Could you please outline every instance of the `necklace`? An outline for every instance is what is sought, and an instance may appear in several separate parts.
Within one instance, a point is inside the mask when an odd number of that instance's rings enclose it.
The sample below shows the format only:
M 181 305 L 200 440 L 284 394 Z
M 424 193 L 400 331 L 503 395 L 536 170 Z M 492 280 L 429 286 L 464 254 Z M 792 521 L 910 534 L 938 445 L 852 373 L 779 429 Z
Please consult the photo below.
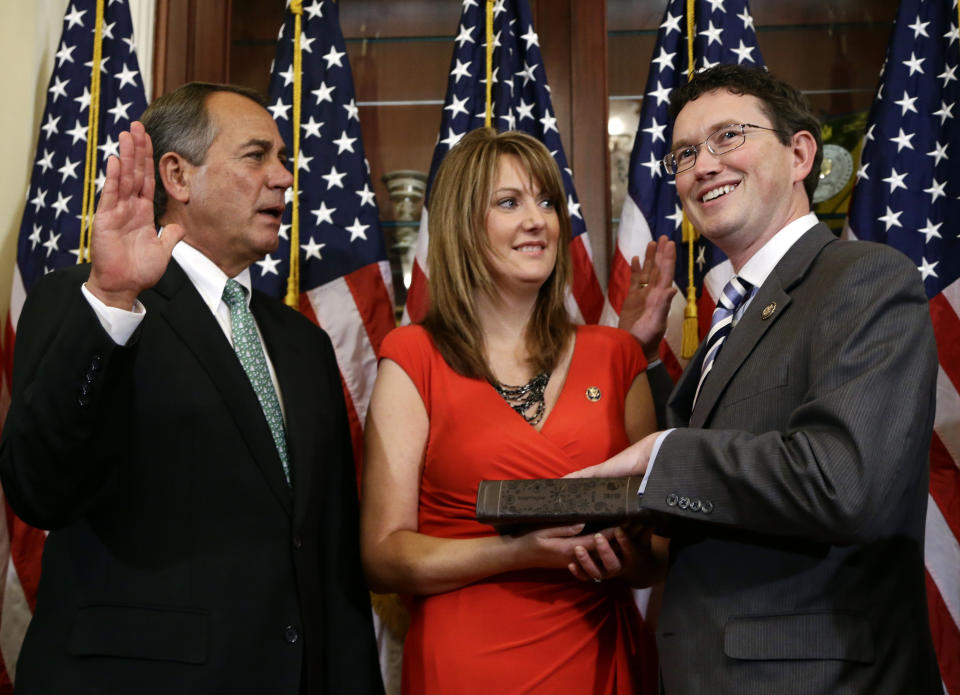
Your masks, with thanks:
M 498 382 L 493 383 L 494 388 L 507 403 L 531 425 L 537 425 L 542 419 L 545 407 L 544 392 L 549 380 L 548 372 L 542 372 L 523 385 L 515 386 L 502 384 Z

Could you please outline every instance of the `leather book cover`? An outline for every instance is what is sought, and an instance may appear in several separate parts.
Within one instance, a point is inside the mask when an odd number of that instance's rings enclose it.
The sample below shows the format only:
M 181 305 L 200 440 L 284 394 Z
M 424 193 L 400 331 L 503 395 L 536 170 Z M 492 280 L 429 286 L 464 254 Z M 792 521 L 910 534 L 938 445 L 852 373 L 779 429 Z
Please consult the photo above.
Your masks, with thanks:
M 642 476 L 612 478 L 582 478 L 503 480 L 485 480 L 480 482 L 477 495 L 476 516 L 478 521 L 499 527 L 528 524 L 559 525 L 568 523 L 587 522 L 593 527 L 597 521 L 617 523 L 641 515 L 639 489 Z

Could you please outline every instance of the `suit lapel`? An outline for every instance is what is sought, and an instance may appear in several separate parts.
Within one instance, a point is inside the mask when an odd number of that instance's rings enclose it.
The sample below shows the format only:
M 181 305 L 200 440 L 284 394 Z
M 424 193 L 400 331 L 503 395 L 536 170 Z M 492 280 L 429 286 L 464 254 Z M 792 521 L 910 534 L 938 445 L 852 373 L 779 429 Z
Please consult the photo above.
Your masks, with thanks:
M 778 263 L 759 289 L 745 312 L 723 345 L 690 416 L 689 427 L 703 427 L 721 398 L 732 378 L 751 354 L 758 343 L 779 319 L 791 301 L 790 290 L 804 277 L 813 261 L 825 245 L 837 239 L 829 228 L 820 222 L 804 234 Z M 694 386 L 699 376 L 699 367 L 694 378 L 690 374 L 691 368 L 683 376 L 693 378 Z M 702 344 L 698 354 L 702 361 Z
M 702 427 L 726 388 L 730 380 L 753 350 L 755 346 L 776 321 L 790 302 L 790 296 L 781 288 L 779 280 L 775 274 L 771 274 L 764 283 L 735 327 L 725 341 L 702 388 L 701 392 L 690 418 L 690 427 Z M 771 305 L 776 307 L 766 320 L 761 317 L 765 308 Z
M 685 427 L 689 426 L 691 411 L 705 351 L 705 341 L 701 341 L 700 345 L 682 373 L 667 403 L 667 426 L 672 427 Z
M 165 274 L 153 289 L 145 293 L 141 298 L 148 311 L 155 312 L 163 318 L 196 358 L 222 396 L 226 409 L 234 419 L 240 433 L 269 486 L 287 511 L 292 511 L 290 490 L 283 476 L 282 467 L 271 433 L 254 391 L 233 350 L 209 309 L 177 263 L 172 259 Z

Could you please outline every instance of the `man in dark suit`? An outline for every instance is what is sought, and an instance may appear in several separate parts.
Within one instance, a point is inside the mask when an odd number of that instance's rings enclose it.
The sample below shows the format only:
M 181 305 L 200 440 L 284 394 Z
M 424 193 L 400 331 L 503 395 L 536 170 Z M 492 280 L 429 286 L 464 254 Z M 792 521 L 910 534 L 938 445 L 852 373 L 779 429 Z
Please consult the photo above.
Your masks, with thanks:
M 819 125 L 802 95 L 765 71 L 722 65 L 700 73 L 672 95 L 673 150 L 663 162 L 696 229 L 726 253 L 737 275 L 714 314 L 714 325 L 666 403 L 669 430 L 653 434 L 604 464 L 586 471 L 595 475 L 645 474 L 642 503 L 671 538 L 662 610 L 657 631 L 662 687 L 666 694 L 940 693 L 941 686 L 927 621 L 923 545 L 937 359 L 925 294 L 914 264 L 885 245 L 840 241 L 809 211 L 822 157 Z M 597 561 L 581 557 L 584 567 L 595 579 L 620 570 L 618 558 L 604 546 Z
M 110 159 L 92 236 L 92 264 L 50 274 L 30 293 L 20 319 L 14 369 L 13 400 L 3 434 L 0 468 L 6 498 L 24 521 L 49 530 L 38 599 L 17 666 L 17 693 L 382 693 L 368 599 L 358 557 L 355 475 L 340 378 L 329 337 L 299 314 L 250 288 L 249 265 L 276 248 L 285 191 L 292 181 L 283 141 L 258 95 L 242 88 L 193 83 L 157 100 L 122 139 L 119 159 Z

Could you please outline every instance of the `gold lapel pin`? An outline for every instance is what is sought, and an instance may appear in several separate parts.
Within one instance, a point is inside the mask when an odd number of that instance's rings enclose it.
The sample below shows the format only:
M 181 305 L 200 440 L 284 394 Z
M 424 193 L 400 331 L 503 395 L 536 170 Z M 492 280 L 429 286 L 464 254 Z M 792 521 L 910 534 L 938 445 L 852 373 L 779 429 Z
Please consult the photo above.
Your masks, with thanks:
M 596 402 L 600 400 L 601 396 L 601 392 L 599 388 L 595 386 L 590 386 L 592 387 L 587 388 L 585 394 L 588 400 L 592 402 Z
M 761 319 L 765 320 L 771 317 L 776 309 L 776 302 L 770 302 L 762 311 L 761 315 Z

